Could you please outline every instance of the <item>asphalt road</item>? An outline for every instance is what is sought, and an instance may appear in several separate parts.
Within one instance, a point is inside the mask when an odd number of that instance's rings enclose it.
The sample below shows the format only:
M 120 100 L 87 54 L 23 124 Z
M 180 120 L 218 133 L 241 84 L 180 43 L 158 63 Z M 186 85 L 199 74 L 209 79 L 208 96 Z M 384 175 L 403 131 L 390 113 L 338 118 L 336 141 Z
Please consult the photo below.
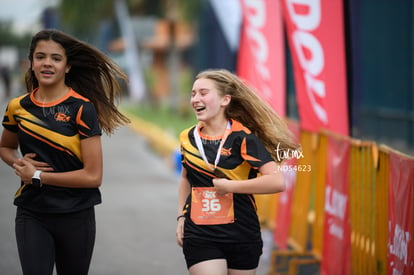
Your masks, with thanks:
M 145 141 L 128 128 L 124 127 L 118 130 L 116 134 L 109 137 L 103 136 L 104 160 L 104 180 L 101 188 L 103 203 L 96 207 L 97 235 L 95 248 L 90 270 L 90 275 L 124 275 L 141 274 L 145 275 L 176 274 L 187 274 L 183 256 L 181 250 L 175 242 L 175 236 L 178 177 L 174 171 L 170 169 L 165 160 L 158 157 L 148 147 Z M 0 200 L 0 273 L 6 275 L 21 274 L 14 233 L 14 218 L 16 209 L 12 202 L 14 193 L 18 187 L 18 180 L 11 168 L 7 167 L 4 163 L 0 163 L 0 183 L 1 187 Z

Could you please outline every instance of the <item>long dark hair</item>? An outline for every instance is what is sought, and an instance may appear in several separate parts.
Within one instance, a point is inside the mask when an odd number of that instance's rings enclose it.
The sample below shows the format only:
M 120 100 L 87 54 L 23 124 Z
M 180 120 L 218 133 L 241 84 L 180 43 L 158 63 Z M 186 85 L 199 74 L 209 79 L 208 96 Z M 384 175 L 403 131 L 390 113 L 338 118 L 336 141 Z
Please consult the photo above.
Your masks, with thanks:
M 38 42 L 42 40 L 52 40 L 60 45 L 64 48 L 67 58 L 67 62 L 71 67 L 65 78 L 65 84 L 92 102 L 97 110 L 99 122 L 104 132 L 108 134 L 112 133 L 116 127 L 124 124 L 129 123 L 129 119 L 119 112 L 115 104 L 121 94 L 120 79 L 127 81 L 127 77 L 117 64 L 96 48 L 69 35 L 57 30 L 42 30 L 32 37 L 28 57 L 31 64 L 33 63 L 33 54 Z M 32 64 L 25 74 L 25 80 L 27 91 L 30 92 L 40 86 L 32 70 Z

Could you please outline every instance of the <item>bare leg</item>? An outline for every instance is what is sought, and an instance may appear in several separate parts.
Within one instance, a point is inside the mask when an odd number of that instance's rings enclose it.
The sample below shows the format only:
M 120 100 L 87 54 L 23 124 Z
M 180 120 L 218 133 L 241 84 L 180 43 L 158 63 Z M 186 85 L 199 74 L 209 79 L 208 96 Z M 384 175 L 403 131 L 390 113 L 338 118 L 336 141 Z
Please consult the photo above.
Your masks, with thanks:
M 246 270 L 240 270 L 232 269 L 228 269 L 228 275 L 255 275 L 256 273 L 256 269 Z
M 215 260 L 210 260 L 201 262 L 194 265 L 189 268 L 190 275 L 212 275 L 210 274 L 219 275 L 227 275 L 228 273 L 226 260 L 224 259 L 213 259 Z

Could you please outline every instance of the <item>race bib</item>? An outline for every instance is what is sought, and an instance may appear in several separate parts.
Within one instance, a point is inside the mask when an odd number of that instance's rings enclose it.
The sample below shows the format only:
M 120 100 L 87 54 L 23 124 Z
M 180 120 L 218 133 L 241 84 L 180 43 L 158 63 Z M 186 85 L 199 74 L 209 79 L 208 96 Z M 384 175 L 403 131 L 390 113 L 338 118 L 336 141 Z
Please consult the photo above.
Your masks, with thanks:
M 228 193 L 222 196 L 217 195 L 216 191 L 214 187 L 193 187 L 192 190 L 191 213 L 191 220 L 196 224 L 201 225 L 205 225 L 224 224 L 233 223 L 234 221 L 233 193 Z

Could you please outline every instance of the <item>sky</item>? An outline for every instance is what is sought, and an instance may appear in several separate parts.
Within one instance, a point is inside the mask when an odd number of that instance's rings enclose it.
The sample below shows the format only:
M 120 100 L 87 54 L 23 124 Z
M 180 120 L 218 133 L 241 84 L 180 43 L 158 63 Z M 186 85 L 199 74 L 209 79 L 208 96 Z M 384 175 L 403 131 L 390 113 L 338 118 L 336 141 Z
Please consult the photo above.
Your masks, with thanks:
M 46 7 L 55 5 L 60 0 L 0 0 L 0 20 L 3 21 L 7 20 L 11 20 L 13 28 L 16 32 L 21 33 L 34 29 L 38 29 L 38 23 L 42 12 Z

